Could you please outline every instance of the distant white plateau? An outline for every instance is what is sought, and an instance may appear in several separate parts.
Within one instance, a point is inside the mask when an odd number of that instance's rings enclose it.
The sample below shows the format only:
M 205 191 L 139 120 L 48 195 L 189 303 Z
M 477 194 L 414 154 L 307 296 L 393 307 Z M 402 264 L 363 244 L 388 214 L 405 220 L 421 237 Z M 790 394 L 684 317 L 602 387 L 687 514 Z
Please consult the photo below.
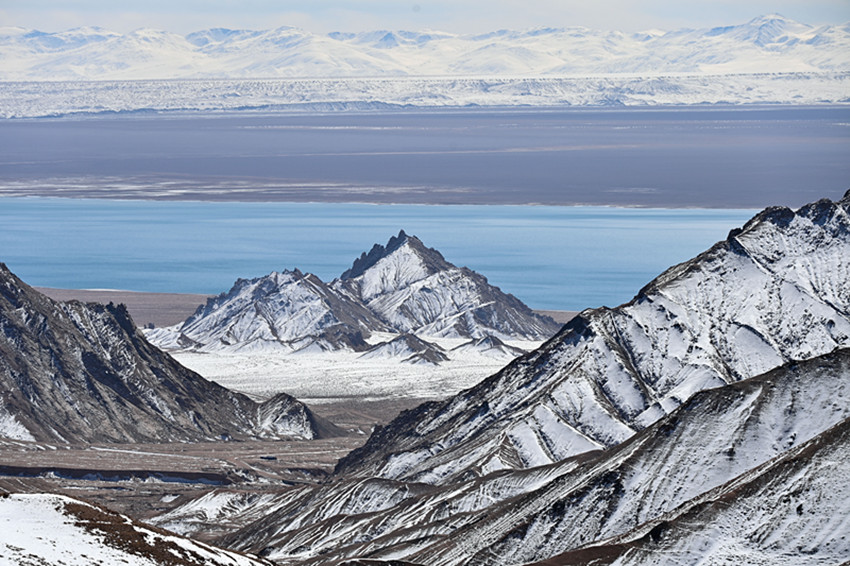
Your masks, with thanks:
M 503 30 L 475 36 L 434 32 L 381 31 L 319 35 L 291 27 L 263 31 L 214 29 L 182 35 L 147 28 L 124 34 L 89 27 L 51 33 L 15 27 L 0 27 L 0 116 L 33 117 L 73 113 L 182 110 L 372 109 L 390 106 L 549 105 L 613 105 L 755 103 L 837 103 L 850 101 L 850 23 L 815 27 L 770 14 L 743 24 L 716 28 L 630 33 L 574 28 L 542 28 L 520 31 Z

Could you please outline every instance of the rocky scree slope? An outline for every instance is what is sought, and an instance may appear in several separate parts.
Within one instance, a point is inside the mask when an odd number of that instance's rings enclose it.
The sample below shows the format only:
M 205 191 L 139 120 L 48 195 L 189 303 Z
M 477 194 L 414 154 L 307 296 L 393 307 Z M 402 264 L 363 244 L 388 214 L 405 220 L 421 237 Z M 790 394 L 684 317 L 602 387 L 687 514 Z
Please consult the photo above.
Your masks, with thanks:
M 124 306 L 55 302 L 22 282 L 0 263 L 0 436 L 28 440 L 59 442 L 166 442 L 229 438 L 312 438 L 340 433 L 337 428 L 316 417 L 305 405 L 283 393 L 261 404 L 200 377 L 149 343 L 135 326 Z
M 297 271 L 277 273 L 251 280 L 239 280 L 229 292 L 211 299 L 181 325 L 145 331 L 151 341 L 163 348 L 202 351 L 276 351 L 283 352 L 340 350 L 366 351 L 371 347 L 365 341 L 374 331 L 423 336 L 483 338 L 491 335 L 504 339 L 542 340 L 553 335 L 561 327 L 549 318 L 538 315 L 516 298 L 490 285 L 484 277 L 466 268 L 459 268 L 446 261 L 438 251 L 425 247 L 420 240 L 401 231 L 384 246 L 376 244 L 368 254 L 364 252 L 342 276 L 327 285 L 314 275 Z M 425 363 L 440 363 L 440 355 L 428 356 Z M 370 355 L 378 355 L 387 348 L 379 348 Z
M 719 388 L 700 392 L 673 413 L 618 446 L 528 470 L 506 471 L 441 487 L 376 478 L 344 479 L 324 486 L 305 488 L 248 500 L 246 495 L 222 489 L 175 510 L 158 520 L 158 524 L 191 532 L 208 528 L 198 516 L 198 509 L 230 508 L 225 522 L 243 527 L 218 541 L 229 547 L 258 552 L 280 563 L 331 564 L 347 558 L 402 559 L 419 564 L 524 564 L 615 537 L 638 537 L 650 531 L 656 540 L 665 529 L 667 518 L 722 498 L 725 514 L 746 514 L 759 529 L 787 530 L 797 521 L 812 518 L 823 527 L 803 548 L 819 547 L 823 556 L 834 558 L 847 550 L 841 519 L 831 511 L 847 506 L 813 480 L 792 474 L 771 475 L 778 464 L 798 457 L 815 442 L 832 450 L 847 450 L 846 439 L 832 447 L 836 425 L 846 429 L 850 412 L 850 349 L 843 349 L 807 361 L 789 363 L 766 374 Z M 790 494 L 796 504 L 777 506 L 769 493 L 761 498 L 741 497 L 740 484 L 771 481 L 776 493 Z M 782 548 L 793 554 L 795 545 L 753 535 L 748 544 L 752 552 Z M 829 481 L 833 483 L 846 476 L 848 464 L 836 460 Z M 705 538 L 713 532 L 710 521 L 693 528 Z M 798 490 L 800 484 L 812 485 L 809 491 Z
M 440 484 L 504 469 L 526 468 L 556 462 L 583 452 L 616 445 L 675 409 L 698 391 L 731 383 L 762 373 L 790 361 L 807 359 L 850 344 L 850 192 L 839 202 L 822 200 L 795 211 L 780 207 L 766 209 L 709 250 L 687 262 L 674 266 L 646 286 L 632 301 L 617 308 L 585 310 L 538 350 L 516 360 L 492 377 L 446 401 L 427 403 L 400 415 L 396 420 L 374 432 L 367 444 L 340 461 L 337 467 L 338 476 L 375 476 Z
M 566 566 L 592 564 L 618 566 L 656 565 L 663 559 L 680 564 L 696 564 L 712 566 L 734 563 L 781 566 L 845 564 L 850 552 L 847 534 L 847 518 L 850 514 L 850 484 L 846 481 L 850 468 L 850 420 L 846 419 L 830 430 L 763 466 L 707 493 L 656 520 L 650 521 L 631 532 L 538 562 L 531 566 Z

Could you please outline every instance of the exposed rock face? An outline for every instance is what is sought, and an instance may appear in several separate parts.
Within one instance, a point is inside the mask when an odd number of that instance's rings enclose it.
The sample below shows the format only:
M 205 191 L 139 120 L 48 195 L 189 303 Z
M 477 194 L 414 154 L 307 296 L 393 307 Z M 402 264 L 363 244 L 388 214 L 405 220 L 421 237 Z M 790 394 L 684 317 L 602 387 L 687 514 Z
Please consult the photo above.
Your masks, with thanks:
M 850 343 L 850 191 L 840 202 L 818 201 L 795 212 L 786 208 L 768 208 L 702 255 L 668 270 L 643 289 L 631 302 L 614 309 L 602 308 L 583 312 L 538 350 L 515 361 L 494 376 L 444 402 L 426 404 L 405 413 L 373 434 L 368 443 L 340 462 L 337 473 L 441 483 L 505 468 L 525 468 L 559 461 L 582 452 L 616 445 L 666 415 L 700 390 L 726 385 L 767 371 L 789 361 L 807 359 Z
M 201 378 L 150 344 L 136 328 L 124 306 L 56 302 L 33 290 L 0 264 L 0 429 L 0 436 L 58 442 L 135 442 L 186 441 L 220 438 L 314 438 L 322 427 L 306 406 L 284 394 L 262 404 Z
M 357 259 L 341 278 L 325 285 L 318 277 L 295 270 L 282 272 L 251 280 L 239 280 L 229 292 L 211 299 L 181 325 L 145 332 L 152 342 L 165 349 L 205 351 L 277 351 L 284 352 L 340 350 L 365 351 L 371 347 L 365 341 L 373 331 L 425 336 L 481 338 L 489 334 L 505 339 L 542 340 L 551 336 L 561 327 L 553 319 L 536 314 L 519 300 L 490 285 L 484 277 L 466 268 L 458 268 L 447 262 L 439 252 L 425 247 L 420 240 L 401 231 L 384 246 L 377 245 Z M 419 358 L 426 363 L 440 363 L 440 355 L 430 354 Z

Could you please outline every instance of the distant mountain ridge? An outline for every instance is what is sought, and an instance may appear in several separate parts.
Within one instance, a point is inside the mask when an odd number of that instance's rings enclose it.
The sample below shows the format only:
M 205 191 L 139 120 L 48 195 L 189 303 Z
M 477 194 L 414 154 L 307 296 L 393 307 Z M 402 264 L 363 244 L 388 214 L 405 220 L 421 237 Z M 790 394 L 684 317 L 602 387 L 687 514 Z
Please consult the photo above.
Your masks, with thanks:
M 55 302 L 25 284 L 0 263 L 0 436 L 17 439 L 58 442 L 179 442 L 217 439 L 298 438 L 306 439 L 337 435 L 343 432 L 314 415 L 305 405 L 282 392 L 262 404 L 207 380 L 177 363 L 173 358 L 152 346 L 136 328 L 124 306 L 74 302 Z
M 263 30 L 208 29 L 184 35 L 144 28 L 124 35 L 92 26 L 53 33 L 14 27 L 0 27 L 0 80 L 66 80 L 327 77 L 436 76 L 545 76 L 617 74 L 810 72 L 850 70 L 850 24 L 812 27 L 775 14 L 755 18 L 747 23 L 707 29 L 687 29 L 634 33 L 551 27 L 526 30 L 503 30 L 477 35 L 386 30 L 318 35 L 292 27 Z
M 542 340 L 554 334 L 560 326 L 551 319 L 537 314 L 516 298 L 489 284 L 485 277 L 467 268 L 459 268 L 446 261 L 438 251 L 428 248 L 415 236 L 409 236 L 402 230 L 384 246 L 376 244 L 368 253 L 363 253 L 340 278 L 326 284 L 314 275 L 295 270 L 237 282 L 230 291 L 210 299 L 181 325 L 145 331 L 150 340 L 163 348 L 212 352 L 219 351 L 279 351 L 284 352 L 349 350 L 377 355 L 382 351 L 390 357 L 397 357 L 395 349 L 379 345 L 371 348 L 365 340 L 375 331 L 405 335 L 479 339 L 491 336 L 503 339 Z M 417 337 L 418 344 L 407 354 L 429 363 L 438 363 L 446 357 L 432 345 L 425 347 Z M 409 348 L 414 337 L 408 336 L 406 343 Z

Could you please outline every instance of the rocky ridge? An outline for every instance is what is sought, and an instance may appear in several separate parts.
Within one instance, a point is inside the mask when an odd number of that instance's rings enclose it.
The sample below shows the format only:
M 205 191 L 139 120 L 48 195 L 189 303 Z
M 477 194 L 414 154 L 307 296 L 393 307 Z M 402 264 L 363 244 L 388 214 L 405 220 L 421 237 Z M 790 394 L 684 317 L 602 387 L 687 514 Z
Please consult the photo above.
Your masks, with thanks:
M 284 393 L 261 404 L 200 377 L 149 343 L 136 327 L 123 305 L 86 304 L 74 301 L 63 303 L 54 301 L 30 288 L 0 263 L 0 436 L 25 440 L 61 442 L 173 442 L 231 438 L 312 438 L 341 432 L 314 415 L 306 406 Z
M 847 501 L 829 492 L 848 472 L 843 460 L 836 460 L 831 470 L 825 465 L 834 454 L 846 452 L 850 386 L 850 350 L 844 349 L 809 360 L 786 364 L 766 374 L 697 394 L 677 410 L 620 445 L 529 470 L 500 471 L 481 478 L 435 486 L 377 478 L 343 478 L 324 486 L 298 489 L 261 499 L 222 489 L 157 519 L 158 524 L 191 533 L 206 528 L 196 513 L 218 498 L 227 521 L 242 527 L 218 541 L 226 546 L 256 552 L 282 563 L 335 564 L 346 559 L 400 559 L 416 564 L 524 564 L 615 539 L 661 541 L 675 548 L 678 542 L 666 539 L 670 525 L 719 500 L 716 511 L 731 517 L 749 516 L 749 532 L 786 530 L 801 513 L 825 529 L 767 543 L 754 534 L 746 544 L 752 553 L 769 552 L 794 556 L 794 545 L 811 536 L 802 548 L 813 549 L 827 563 L 847 551 L 839 518 Z M 702 541 L 711 536 L 710 520 L 692 529 L 683 527 L 677 536 Z M 740 486 L 766 484 L 772 489 L 751 493 Z M 817 473 L 811 478 L 795 473 L 809 466 Z M 791 470 L 776 474 L 791 461 Z

